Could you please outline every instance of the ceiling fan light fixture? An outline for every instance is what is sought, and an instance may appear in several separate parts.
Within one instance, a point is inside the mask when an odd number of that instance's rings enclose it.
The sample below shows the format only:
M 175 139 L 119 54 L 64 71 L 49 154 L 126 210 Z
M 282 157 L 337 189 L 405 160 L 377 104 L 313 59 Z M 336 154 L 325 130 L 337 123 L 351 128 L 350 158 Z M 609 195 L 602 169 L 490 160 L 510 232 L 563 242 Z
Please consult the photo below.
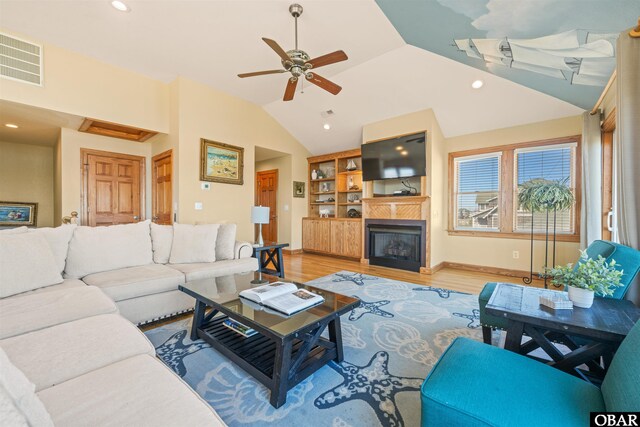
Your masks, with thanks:
M 480 89 L 482 86 L 483 88 L 484 82 L 481 80 L 475 80 L 471 85 L 472 88 L 475 89 Z

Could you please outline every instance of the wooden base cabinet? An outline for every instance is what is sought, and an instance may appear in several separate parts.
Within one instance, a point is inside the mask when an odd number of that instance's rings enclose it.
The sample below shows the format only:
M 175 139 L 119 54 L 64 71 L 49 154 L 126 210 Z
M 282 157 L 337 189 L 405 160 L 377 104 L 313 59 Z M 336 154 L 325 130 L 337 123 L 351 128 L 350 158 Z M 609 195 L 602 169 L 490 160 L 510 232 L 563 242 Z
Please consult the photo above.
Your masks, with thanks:
M 362 223 L 360 219 L 353 219 L 327 218 L 323 219 L 313 218 L 303 218 L 303 249 L 307 251 L 319 252 L 327 254 L 360 259 L 362 255 Z

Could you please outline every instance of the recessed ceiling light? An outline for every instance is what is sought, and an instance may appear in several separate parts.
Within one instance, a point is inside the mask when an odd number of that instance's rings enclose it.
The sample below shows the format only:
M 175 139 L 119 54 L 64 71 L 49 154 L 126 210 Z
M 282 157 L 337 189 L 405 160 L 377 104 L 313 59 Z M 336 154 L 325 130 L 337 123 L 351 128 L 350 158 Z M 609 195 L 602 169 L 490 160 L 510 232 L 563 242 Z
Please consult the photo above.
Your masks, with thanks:
M 401 155 L 405 156 L 408 155 L 408 151 L 404 150 L 402 152 L 401 150 Z
M 483 85 L 484 84 L 482 80 L 476 80 L 471 84 L 472 88 L 477 89 L 481 88 Z
M 325 123 L 323 126 L 324 129 L 326 130 L 330 130 L 331 128 L 330 124 L 329 123 Z
M 123 12 L 129 12 L 131 9 L 123 2 L 119 0 L 113 0 L 111 3 L 112 6 L 116 9 Z
M 403 146 L 399 145 L 394 148 L 398 151 L 400 151 L 404 149 L 404 147 Z
M 15 124 L 9 123 L 5 124 L 6 127 L 14 129 L 17 129 L 19 126 Z

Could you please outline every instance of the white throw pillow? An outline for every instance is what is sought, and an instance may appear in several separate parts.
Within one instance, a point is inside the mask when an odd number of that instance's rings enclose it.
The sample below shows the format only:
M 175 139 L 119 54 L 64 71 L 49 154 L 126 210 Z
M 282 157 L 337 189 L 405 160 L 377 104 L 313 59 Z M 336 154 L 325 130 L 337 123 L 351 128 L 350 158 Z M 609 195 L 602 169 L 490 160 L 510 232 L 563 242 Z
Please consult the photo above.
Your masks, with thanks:
M 34 233 L 0 235 L 0 298 L 2 298 L 35 289 L 61 283 L 63 279 L 57 267 L 51 248 L 42 234 Z
M 30 426 L 46 427 L 54 425 L 52 420 L 49 414 L 35 392 L 35 385 L 29 381 L 22 371 L 12 364 L 5 352 L 0 347 L 0 386 L 6 394 L 3 398 L 4 404 L 9 400 Z M 13 418 L 19 421 L 19 417 L 14 413 Z M 12 425 L 5 419 L 6 425 Z
M 216 242 L 219 224 L 198 225 L 174 224 L 173 229 L 174 232 L 170 258 L 170 263 L 174 264 L 185 263 L 212 262 L 216 262 Z
M 42 234 L 45 238 L 50 246 L 60 273 L 64 271 L 70 241 L 77 226 L 76 224 L 68 224 L 53 228 L 43 228 L 29 229 L 29 233 L 35 233 Z
M 18 234 L 25 233 L 28 231 L 28 227 L 24 226 L 20 226 L 22 227 L 4 229 L 0 229 L 0 234 Z
M 80 278 L 93 273 L 137 266 L 152 264 L 153 260 L 152 247 L 150 231 L 150 220 L 137 223 L 96 227 L 81 226 L 77 228 L 70 242 L 65 271 L 66 276 L 70 278 Z
M 161 264 L 167 264 L 169 261 L 173 239 L 173 225 L 159 225 L 151 222 L 151 234 L 153 250 L 153 262 Z
M 220 224 L 216 241 L 216 260 L 229 260 L 234 259 L 234 252 L 237 226 L 233 222 L 228 224 Z

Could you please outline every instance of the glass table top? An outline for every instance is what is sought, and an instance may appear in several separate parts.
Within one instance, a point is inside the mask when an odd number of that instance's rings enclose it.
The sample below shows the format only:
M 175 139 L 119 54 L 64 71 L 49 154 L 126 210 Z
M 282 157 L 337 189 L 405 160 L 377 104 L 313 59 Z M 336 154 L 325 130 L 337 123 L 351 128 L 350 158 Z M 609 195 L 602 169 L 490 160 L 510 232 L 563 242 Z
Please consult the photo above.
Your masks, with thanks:
M 182 291 L 202 302 L 227 314 L 232 314 L 237 320 L 250 326 L 255 323 L 281 336 L 286 336 L 317 322 L 322 319 L 336 312 L 346 312 L 357 306 L 359 302 L 358 298 L 343 295 L 295 282 L 298 287 L 323 296 L 325 300 L 323 303 L 289 316 L 265 311 L 262 306 L 239 297 L 239 293 L 244 290 L 260 286 L 264 284 L 254 284 L 250 282 L 259 276 L 255 272 L 232 275 L 191 281 L 179 287 Z M 263 274 L 262 278 L 271 282 L 281 281 L 292 282 Z

